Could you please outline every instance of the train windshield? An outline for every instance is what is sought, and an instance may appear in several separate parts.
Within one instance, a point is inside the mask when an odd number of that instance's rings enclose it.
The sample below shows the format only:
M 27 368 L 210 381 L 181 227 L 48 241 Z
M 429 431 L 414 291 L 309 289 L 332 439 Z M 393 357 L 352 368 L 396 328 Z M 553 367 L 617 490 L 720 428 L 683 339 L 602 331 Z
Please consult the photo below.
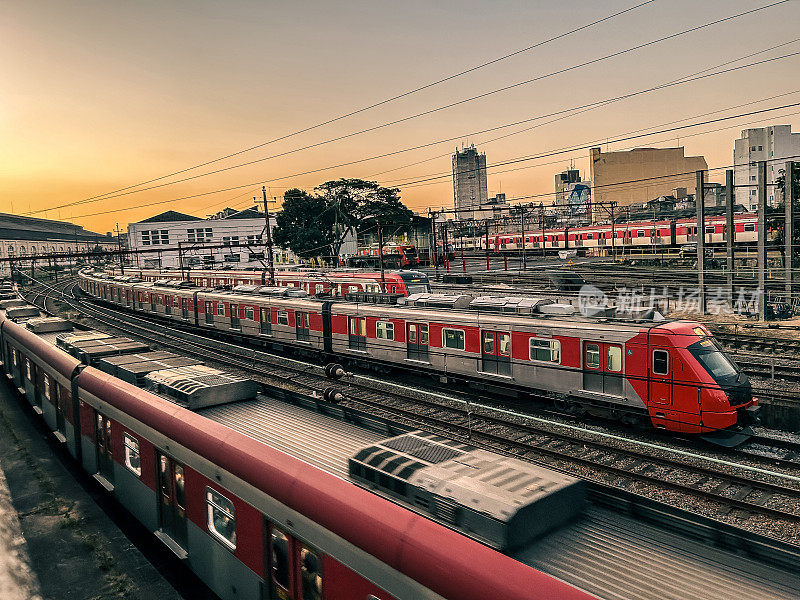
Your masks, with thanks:
M 407 271 L 399 273 L 403 280 L 409 295 L 420 293 L 430 293 L 431 290 L 429 281 L 427 276 L 425 273 L 414 271 Z
M 705 339 L 692 345 L 688 348 L 692 354 L 698 361 L 715 380 L 728 379 L 738 376 L 739 371 L 736 367 L 720 348 L 716 342 L 710 339 Z

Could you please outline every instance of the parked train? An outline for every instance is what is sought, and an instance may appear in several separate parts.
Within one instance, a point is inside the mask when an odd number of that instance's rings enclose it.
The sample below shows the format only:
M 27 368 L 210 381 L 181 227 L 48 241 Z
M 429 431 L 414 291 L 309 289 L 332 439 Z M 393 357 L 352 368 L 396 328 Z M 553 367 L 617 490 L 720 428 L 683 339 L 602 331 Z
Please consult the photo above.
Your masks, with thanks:
M 83 291 L 108 303 L 266 345 L 273 345 L 388 369 L 398 367 L 477 383 L 489 389 L 550 396 L 559 407 L 609 416 L 628 422 L 643 422 L 660 429 L 688 433 L 737 432 L 756 420 L 758 400 L 753 398 L 749 380 L 723 352 L 706 327 L 696 322 L 645 321 L 640 314 L 627 316 L 601 309 L 598 317 L 580 316 L 572 306 L 543 300 L 474 298 L 463 296 L 411 295 L 401 304 L 373 304 L 307 297 L 261 294 L 250 288 L 228 291 L 174 287 L 101 278 L 85 272 L 80 276 Z
M 685 218 L 675 220 L 635 221 L 560 229 L 530 230 L 525 233 L 525 251 L 541 250 L 544 244 L 545 250 L 584 249 L 610 249 L 614 246 L 619 253 L 626 248 L 677 248 L 683 245 L 697 242 L 697 218 Z M 523 248 L 522 232 L 503 234 L 492 234 L 462 240 L 464 248 L 486 251 L 488 245 L 489 252 L 520 252 Z M 750 213 L 734 214 L 734 244 L 753 244 L 757 242 L 758 232 L 758 219 L 756 214 Z M 721 245 L 727 240 L 725 216 L 707 216 L 705 220 L 705 243 L 713 245 Z
M 180 558 L 223 600 L 482 600 L 488 597 L 521 600 L 553 598 L 588 599 L 590 595 L 468 536 L 342 478 L 278 450 L 234 428 L 193 412 L 79 361 L 50 342 L 0 313 L 0 347 L 3 370 L 78 463 L 139 521 Z
M 389 243 L 382 246 L 384 268 L 401 269 L 413 268 L 419 266 L 419 259 L 415 245 L 403 244 Z M 380 266 L 380 258 L 378 245 L 376 244 L 365 248 L 360 248 L 357 254 L 344 258 L 342 261 L 346 266 L 360 268 L 376 268 Z
M 356 292 L 399 294 L 405 296 L 416 293 L 430 292 L 430 283 L 426 273 L 410 270 L 396 271 L 386 270 L 382 276 L 380 272 L 343 271 L 275 271 L 274 281 L 276 286 L 301 289 L 310 295 L 326 295 L 342 297 L 346 294 Z M 207 270 L 186 270 L 184 279 L 182 272 L 169 270 L 127 268 L 125 275 L 146 281 L 160 281 L 179 278 L 195 285 L 207 287 L 215 287 L 243 285 L 270 285 L 270 276 L 268 270 L 250 271 L 227 270 L 223 271 Z

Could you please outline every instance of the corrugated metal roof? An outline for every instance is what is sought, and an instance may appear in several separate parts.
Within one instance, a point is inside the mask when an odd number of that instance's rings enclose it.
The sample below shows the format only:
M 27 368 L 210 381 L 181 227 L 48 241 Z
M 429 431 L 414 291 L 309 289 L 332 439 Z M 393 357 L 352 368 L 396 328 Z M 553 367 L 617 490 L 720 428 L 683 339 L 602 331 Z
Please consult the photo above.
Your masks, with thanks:
M 377 442 L 386 436 L 296 406 L 260 396 L 255 400 L 217 406 L 197 411 L 202 415 L 252 438 L 260 441 L 339 477 L 348 478 L 348 459 L 365 445 Z
M 709 600 L 752 600 L 800 597 L 800 579 L 782 570 L 689 539 L 607 510 L 594 507 L 580 521 L 551 533 L 513 557 L 600 597 L 611 600 L 683 600 L 690 598 Z

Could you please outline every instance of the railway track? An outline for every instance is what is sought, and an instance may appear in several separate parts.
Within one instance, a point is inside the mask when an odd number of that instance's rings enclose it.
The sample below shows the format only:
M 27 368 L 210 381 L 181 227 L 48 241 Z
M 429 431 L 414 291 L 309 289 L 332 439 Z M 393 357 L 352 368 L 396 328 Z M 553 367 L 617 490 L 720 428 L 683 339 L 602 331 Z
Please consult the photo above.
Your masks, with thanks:
M 363 376 L 354 376 L 332 384 L 321 367 L 178 330 L 161 326 L 149 320 L 66 297 L 65 302 L 96 321 L 151 342 L 243 370 L 270 389 L 294 392 L 316 400 L 326 388 L 333 386 L 343 395 L 343 404 L 411 425 L 540 462 L 580 476 L 622 488 L 642 488 L 659 498 L 669 491 L 686 501 L 688 497 L 707 501 L 717 516 L 728 516 L 745 527 L 750 515 L 765 515 L 792 528 L 800 528 L 800 476 L 787 472 L 781 472 L 650 443 L 519 413 L 477 402 L 468 395 L 450 394 L 444 396 Z M 61 283 L 57 288 L 34 290 L 30 298 L 46 308 L 61 291 L 69 293 L 74 283 Z M 765 462 L 796 471 L 800 462 L 791 457 L 800 451 L 787 443 L 785 458 L 761 457 Z

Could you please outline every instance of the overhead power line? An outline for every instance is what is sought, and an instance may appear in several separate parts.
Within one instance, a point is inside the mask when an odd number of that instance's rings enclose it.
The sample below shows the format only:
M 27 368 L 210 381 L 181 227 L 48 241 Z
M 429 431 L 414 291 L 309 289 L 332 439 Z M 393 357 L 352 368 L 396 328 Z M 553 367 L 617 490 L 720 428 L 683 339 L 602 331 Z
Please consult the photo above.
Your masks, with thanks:
M 657 0 L 647 0 L 628 8 L 617 12 L 515 51 L 439 79 L 429 83 L 406 91 L 377 102 L 295 131 L 205 162 L 201 163 L 148 180 L 85 199 L 90 200 L 113 194 L 158 181 L 231 158 L 322 127 L 410 96 L 425 90 L 519 55 L 585 30 L 655 2 Z
M 282 179 L 299 176 L 295 175 L 232 186 L 207 192 L 198 193 L 171 199 L 156 201 L 132 207 L 119 208 L 76 216 L 75 219 L 115 213 L 145 207 L 165 204 L 207 196 L 212 194 L 249 188 L 253 186 L 272 182 Z M 608 143 L 617 143 L 638 138 L 686 129 L 697 126 L 755 115 L 796 106 L 800 106 L 800 102 L 780 106 L 708 120 L 698 123 L 673 127 L 657 131 L 607 140 Z M 542 154 L 520 157 L 500 162 L 496 166 L 501 166 L 519 163 L 591 147 L 591 145 L 571 147 L 568 151 L 564 149 Z M 408 181 L 406 185 L 428 181 L 427 179 L 416 181 Z M 303 174 L 313 173 L 318 170 L 313 170 Z
M 579 111 L 588 107 L 599 106 L 615 101 L 632 97 L 675 86 L 681 85 L 743 69 L 800 55 L 800 51 L 714 72 L 687 78 L 636 91 L 609 99 L 602 100 L 579 106 L 502 125 L 471 133 L 466 135 L 477 135 L 546 118 L 552 116 Z M 464 133 L 454 137 L 441 139 L 431 142 L 411 147 L 331 165 L 275 178 L 254 182 L 247 185 L 258 185 L 291 178 L 362 163 L 429 147 L 442 143 L 463 138 Z M 160 185 L 140 190 L 129 191 L 103 198 L 103 200 L 125 196 L 164 186 Z M 100 214 L 108 214 L 115 211 L 111 210 L 83 216 L 92 216 Z M 218 191 L 230 191 L 241 187 L 223 188 Z
M 46 210 L 58 209 L 92 202 L 96 202 L 134 193 L 138 193 L 203 177 L 262 162 L 350 138 L 405 122 L 513 89 L 594 64 L 694 32 L 748 15 L 785 3 L 791 0 L 779 0 L 779 1 L 699 25 L 613 53 L 506 86 L 494 89 L 484 93 L 381 124 L 262 158 L 177 180 L 138 190 L 122 191 L 145 184 L 139 184 L 102 195 L 36 211 L 32 211 L 22 214 L 37 214 Z M 157 180 L 152 180 L 145 183 L 150 183 Z

